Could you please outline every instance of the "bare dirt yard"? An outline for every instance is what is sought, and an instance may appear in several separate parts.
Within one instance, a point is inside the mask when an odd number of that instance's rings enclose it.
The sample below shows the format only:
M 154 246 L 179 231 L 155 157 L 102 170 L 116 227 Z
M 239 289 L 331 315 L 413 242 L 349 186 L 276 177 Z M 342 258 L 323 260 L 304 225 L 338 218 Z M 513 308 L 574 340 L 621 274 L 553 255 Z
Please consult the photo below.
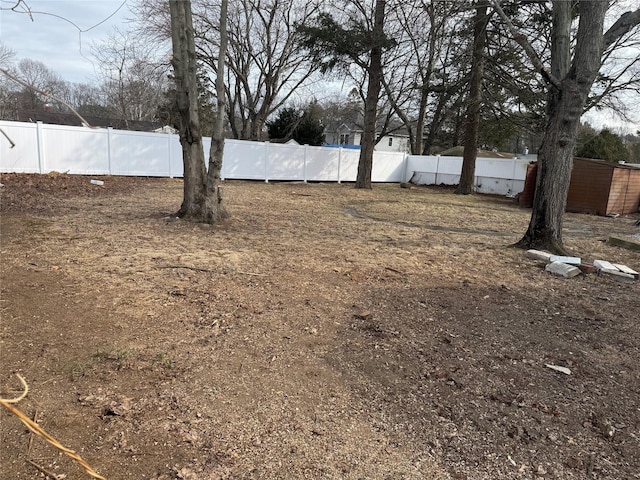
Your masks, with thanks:
M 402 189 L 395 185 L 376 185 L 372 191 L 357 191 L 351 185 L 231 182 L 224 187 L 231 220 L 224 226 L 194 225 L 173 218 L 183 195 L 181 180 L 103 177 L 104 187 L 89 184 L 90 177 L 62 175 L 9 175 L 1 177 L 1 351 L 0 394 L 6 399 L 21 391 L 15 371 L 26 378 L 30 394 L 16 405 L 65 446 L 74 449 L 106 479 L 202 480 L 220 479 L 640 479 L 640 282 L 624 283 L 591 274 L 568 279 L 551 276 L 521 250 L 508 247 L 524 233 L 530 213 L 506 199 L 488 196 L 459 197 L 443 187 Z M 90 478 L 78 465 L 32 434 L 6 409 L 0 413 L 0 478 L 15 480 L 41 478 Z M 640 269 L 640 253 L 606 244 L 609 233 L 634 234 L 637 215 L 613 219 L 567 213 L 565 243 L 585 260 L 603 259 Z M 568 367 L 571 375 L 549 369 L 545 364 Z

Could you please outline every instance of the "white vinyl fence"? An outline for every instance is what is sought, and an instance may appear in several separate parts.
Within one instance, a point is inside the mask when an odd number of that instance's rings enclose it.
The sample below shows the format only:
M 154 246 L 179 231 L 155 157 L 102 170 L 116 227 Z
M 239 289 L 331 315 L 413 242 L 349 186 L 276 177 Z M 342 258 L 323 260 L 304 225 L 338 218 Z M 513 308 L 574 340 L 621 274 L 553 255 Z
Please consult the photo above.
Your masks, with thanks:
M 183 175 L 182 153 L 178 135 L 43 124 L 0 121 L 0 127 L 16 145 L 12 148 L 5 136 L 0 135 L 0 172 L 34 173 L 65 172 L 69 174 L 179 177 Z M 350 149 L 277 144 L 226 139 L 221 177 L 225 179 L 349 182 L 356 180 L 359 151 Z M 458 184 L 462 162 L 461 157 L 416 156 L 393 152 L 374 152 L 372 181 L 393 183 L 411 181 L 418 184 Z M 523 190 L 527 162 L 523 160 L 479 158 L 476 163 L 476 187 L 481 193 L 514 194 Z M 205 154 L 210 148 L 210 138 L 204 138 Z

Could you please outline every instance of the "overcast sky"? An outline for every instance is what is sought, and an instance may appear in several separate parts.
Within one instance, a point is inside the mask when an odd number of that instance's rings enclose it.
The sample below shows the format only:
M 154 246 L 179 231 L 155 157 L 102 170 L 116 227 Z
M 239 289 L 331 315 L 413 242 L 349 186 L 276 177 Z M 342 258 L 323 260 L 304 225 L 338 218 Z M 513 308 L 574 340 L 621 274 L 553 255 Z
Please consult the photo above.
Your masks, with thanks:
M 93 42 L 106 39 L 114 26 L 126 27 L 126 18 L 131 16 L 126 3 L 121 0 L 28 0 L 27 3 L 33 13 L 32 18 L 28 15 L 4 9 L 14 7 L 16 0 L 0 0 L 0 40 L 16 53 L 17 59 L 28 58 L 41 61 L 65 80 L 78 83 L 83 82 L 89 83 L 95 81 L 94 67 L 90 48 Z M 45 11 L 48 15 L 40 13 Z M 95 26 L 105 20 L 102 24 Z
M 65 80 L 78 83 L 93 83 L 97 81 L 91 50 L 91 45 L 107 38 L 115 25 L 126 30 L 128 20 L 132 15 L 125 0 L 28 0 L 27 3 L 33 13 L 31 18 L 27 14 L 4 10 L 15 6 L 18 0 L 0 0 L 0 40 L 16 52 L 17 59 L 28 58 L 41 61 Z M 583 118 L 597 128 L 623 126 L 632 131 L 640 128 L 640 124 L 625 124 L 610 113 L 591 112 Z M 633 2 L 638 0 L 627 0 Z

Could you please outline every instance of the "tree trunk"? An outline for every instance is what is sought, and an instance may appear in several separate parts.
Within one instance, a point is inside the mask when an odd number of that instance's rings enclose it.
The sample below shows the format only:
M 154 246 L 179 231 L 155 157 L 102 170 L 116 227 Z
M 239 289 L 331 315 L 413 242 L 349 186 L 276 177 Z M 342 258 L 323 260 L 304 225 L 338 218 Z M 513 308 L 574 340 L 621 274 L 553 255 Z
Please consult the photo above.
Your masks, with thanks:
M 417 120 L 415 143 L 412 147 L 412 154 L 417 155 L 423 155 L 425 148 L 425 122 L 429 101 L 429 97 L 432 92 L 431 84 L 436 62 L 436 55 L 441 52 L 437 46 L 438 35 L 436 33 L 440 28 L 436 20 L 435 5 L 432 3 L 425 6 L 426 14 L 429 18 L 429 49 L 427 66 L 426 70 L 422 76 L 422 87 L 420 90 L 420 99 Z M 434 115 L 433 120 L 437 118 Z
M 219 209 L 222 205 L 222 200 L 217 188 L 208 188 L 198 109 L 198 96 L 196 70 L 196 59 L 190 0 L 169 0 L 170 9 L 173 52 L 171 61 L 174 71 L 176 86 L 176 104 L 178 113 L 179 135 L 183 153 L 184 177 L 183 202 L 176 215 L 185 219 L 197 222 L 214 223 L 220 219 Z
M 602 62 L 604 16 L 607 8 L 607 0 L 580 1 L 580 16 L 573 63 L 562 80 L 559 90 L 549 97 L 548 112 L 549 116 L 542 145 L 538 155 L 538 171 L 531 219 L 526 234 L 516 245 L 525 248 L 545 249 L 557 253 L 567 253 L 562 238 L 563 221 L 571 173 L 573 156 L 580 119 L 591 88 Z M 569 43 L 564 40 L 568 26 L 567 16 L 571 13 L 561 5 L 563 1 L 556 1 L 554 5 L 554 30 L 552 41 L 555 47 L 560 42 L 565 45 L 562 49 L 554 52 L 555 63 L 552 67 L 552 73 L 562 73 L 567 67 Z
M 425 121 L 428 102 L 429 89 L 424 87 L 421 91 L 421 99 L 419 107 L 418 116 L 416 122 L 416 127 L 415 140 L 411 152 L 415 155 L 422 155 L 423 153 L 425 143 L 424 139 L 425 131 Z
M 477 148 L 480 114 L 482 99 L 482 86 L 484 71 L 484 52 L 487 35 L 487 26 L 488 22 L 487 7 L 483 0 L 476 1 L 476 13 L 474 19 L 474 38 L 472 64 L 469 91 L 469 104 L 466 116 L 466 130 L 464 136 L 463 162 L 459 184 L 455 191 L 456 194 L 469 194 L 474 193 L 475 168 L 478 146 Z
M 572 2 L 568 2 L 563 0 L 553 0 L 552 34 L 551 55 L 551 73 L 554 78 L 561 79 L 565 78 L 568 73 L 571 66 L 571 34 L 572 12 Z M 550 87 L 547 98 L 546 112 L 547 122 L 550 119 L 560 98 L 560 89 Z
M 256 141 L 263 141 L 264 139 L 263 137 L 264 119 L 262 115 L 257 115 L 252 119 L 251 126 L 251 131 L 249 140 Z
M 217 223 L 229 216 L 223 203 L 222 189 L 219 185 L 223 161 L 224 145 L 224 124 L 226 109 L 226 103 L 224 77 L 226 52 L 228 42 L 228 38 L 226 25 L 227 21 L 228 0 L 222 0 L 220 14 L 220 41 L 218 54 L 215 86 L 217 106 L 215 120 L 212 135 L 206 186 L 208 202 L 212 204 L 208 209 L 212 216 L 210 223 Z
M 355 188 L 370 189 L 374 148 L 376 143 L 377 104 L 380 91 L 382 75 L 382 43 L 384 36 L 384 20 L 385 0 L 377 0 L 375 6 L 373 36 L 373 45 L 370 56 L 370 62 L 368 70 L 368 82 L 364 113 L 364 124 L 358 168 Z
M 441 125 L 443 120 L 442 115 L 442 111 L 444 107 L 444 99 L 441 97 L 439 100 L 435 110 L 433 114 L 432 119 L 426 139 L 424 141 L 421 152 L 418 152 L 418 155 L 430 155 L 437 134 L 440 130 Z

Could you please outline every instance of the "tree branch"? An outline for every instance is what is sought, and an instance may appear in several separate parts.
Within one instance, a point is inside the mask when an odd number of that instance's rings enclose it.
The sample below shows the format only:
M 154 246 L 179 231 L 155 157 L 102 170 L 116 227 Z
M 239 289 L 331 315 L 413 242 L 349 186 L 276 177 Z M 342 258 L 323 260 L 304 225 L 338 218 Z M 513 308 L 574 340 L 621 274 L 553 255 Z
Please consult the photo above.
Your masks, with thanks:
M 64 105 L 70 109 L 81 121 L 84 126 L 91 128 L 97 128 L 91 126 L 88 121 L 73 108 L 70 104 L 63 100 L 55 96 L 48 92 L 43 91 L 18 78 L 5 69 L 0 68 L 0 72 L 12 80 L 23 86 L 32 90 L 44 96 L 52 99 Z
M 522 47 L 532 63 L 534 67 L 543 77 L 546 81 L 558 89 L 562 88 L 560 80 L 553 76 L 549 70 L 544 65 L 524 35 L 520 34 L 509 18 L 501 7 L 499 0 L 488 0 L 503 21 L 512 35 L 514 40 Z
M 603 50 L 606 50 L 607 48 L 621 37 L 627 33 L 633 28 L 640 25 L 640 9 L 624 13 L 607 31 L 604 35 L 603 40 Z

